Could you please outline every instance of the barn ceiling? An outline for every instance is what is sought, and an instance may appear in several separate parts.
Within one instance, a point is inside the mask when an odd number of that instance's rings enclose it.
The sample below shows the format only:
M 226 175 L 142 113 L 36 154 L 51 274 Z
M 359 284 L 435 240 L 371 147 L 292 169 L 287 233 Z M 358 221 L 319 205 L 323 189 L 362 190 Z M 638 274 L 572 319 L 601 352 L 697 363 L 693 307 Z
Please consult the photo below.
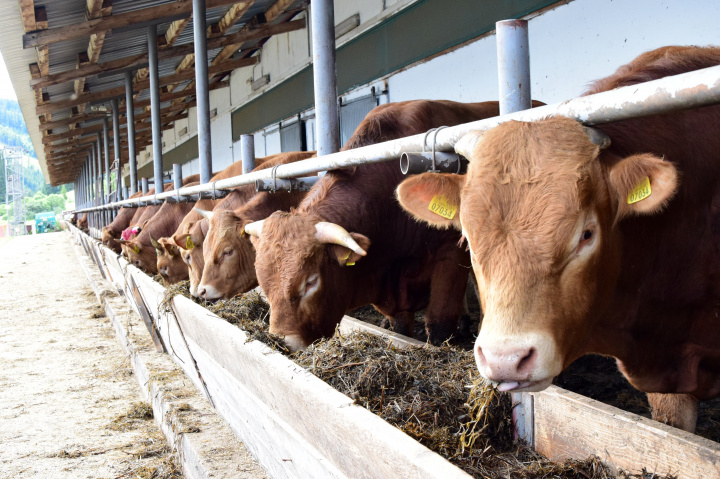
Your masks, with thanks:
M 172 127 L 174 121 L 187 118 L 189 108 L 195 106 L 194 58 L 192 0 L 17 0 L 0 2 L 0 51 L 4 58 L 46 181 L 53 185 L 68 183 L 75 180 L 102 126 L 102 117 L 111 115 L 111 100 L 119 98 L 120 128 L 120 158 L 123 165 L 128 161 L 127 138 L 125 120 L 125 73 L 130 71 L 133 77 L 136 142 L 136 152 L 151 144 L 150 110 L 146 26 L 157 24 L 162 125 L 164 129 Z M 208 65 L 211 90 L 228 86 L 231 70 L 256 63 L 256 53 L 272 35 L 305 28 L 305 21 L 292 19 L 307 6 L 310 0 L 206 0 Z M 119 157 L 112 151 L 111 158 Z

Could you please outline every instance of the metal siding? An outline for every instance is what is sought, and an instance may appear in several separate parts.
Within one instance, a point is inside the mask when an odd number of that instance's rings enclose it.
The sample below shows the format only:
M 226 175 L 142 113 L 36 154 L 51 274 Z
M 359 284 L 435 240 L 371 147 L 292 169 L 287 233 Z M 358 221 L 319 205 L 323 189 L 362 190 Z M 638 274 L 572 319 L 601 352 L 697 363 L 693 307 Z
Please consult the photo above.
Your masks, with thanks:
M 368 83 L 423 59 L 494 30 L 496 21 L 521 17 L 552 4 L 558 0 L 491 0 L 480 2 L 476 0 L 455 0 L 451 9 L 445 0 L 424 0 L 385 21 L 337 50 L 338 95 L 348 91 L 356 86 Z M 262 96 L 233 111 L 233 140 L 237 140 L 240 135 L 257 130 L 312 107 L 313 103 L 313 75 L 311 65 L 270 90 Z
M 304 133 L 303 122 L 298 121 L 286 126 L 281 126 L 280 130 L 281 152 L 304 151 L 303 139 Z
M 369 96 L 359 98 L 340 107 L 340 140 L 343 146 L 353 134 L 355 130 L 369 112 L 378 105 L 378 98 L 374 95 L 367 95 Z

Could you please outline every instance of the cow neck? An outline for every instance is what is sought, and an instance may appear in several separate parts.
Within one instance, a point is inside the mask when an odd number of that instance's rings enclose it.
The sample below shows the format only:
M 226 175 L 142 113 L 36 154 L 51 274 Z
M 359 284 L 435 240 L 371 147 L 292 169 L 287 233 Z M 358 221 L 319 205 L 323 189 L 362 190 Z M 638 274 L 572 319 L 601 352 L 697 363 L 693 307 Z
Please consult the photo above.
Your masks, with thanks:
M 150 236 L 156 239 L 167 237 L 176 231 L 177 228 L 187 214 L 193 207 L 195 203 L 186 203 L 176 204 L 166 203 L 161 206 L 159 210 L 148 223 L 136 239 L 142 246 L 151 246 Z
M 386 228 L 395 228 L 402 214 L 394 195 L 394 190 L 402 179 L 399 169 L 395 162 L 382 162 L 345 170 L 330 172 L 316 185 L 297 209 L 297 214 L 316 215 L 326 221 L 338 224 L 350 232 L 357 232 L 365 235 L 375 242 L 380 241 L 383 236 L 392 236 Z

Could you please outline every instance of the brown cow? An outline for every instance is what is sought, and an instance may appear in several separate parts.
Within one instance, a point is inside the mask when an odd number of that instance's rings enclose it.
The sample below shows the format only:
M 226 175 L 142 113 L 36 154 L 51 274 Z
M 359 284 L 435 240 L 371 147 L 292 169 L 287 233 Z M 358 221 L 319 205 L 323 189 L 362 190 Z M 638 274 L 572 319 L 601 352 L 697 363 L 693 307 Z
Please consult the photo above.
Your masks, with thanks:
M 124 230 L 122 234 L 121 239 L 126 241 L 134 239 L 138 235 L 142 229 L 154 216 L 160 209 L 162 205 L 149 205 L 138 208 L 130 223 L 129 227 Z M 182 183 L 184 187 L 199 181 L 199 174 L 195 174 L 184 178 Z M 163 192 L 171 191 L 175 188 L 173 183 L 164 184 Z M 155 194 L 155 189 L 151 188 L 145 196 L 151 196 Z M 126 246 L 122 246 L 123 255 L 128 258 Z M 123 241 L 119 241 L 122 245 Z
M 257 237 L 256 277 L 271 303 L 270 332 L 284 337 L 293 350 L 302 349 L 318 338 L 331 336 L 347 310 L 371 303 L 388 318 L 396 331 L 412 335 L 415 312 L 426 307 L 425 322 L 429 340 L 436 344 L 456 333 L 458 318 L 463 310 L 463 299 L 470 264 L 467 253 L 457 247 L 459 235 L 456 231 L 437 231 L 416 222 L 401 210 L 394 197 L 394 190 L 403 178 L 396 162 L 383 162 L 350 169 L 331 171 L 316 185 L 297 209 L 288 213 L 275 213 L 262 222 L 247 225 L 245 232 Z M 450 101 L 410 101 L 379 106 L 368 114 L 343 149 L 350 149 L 424 132 L 435 127 L 458 124 L 498 115 L 498 102 L 464 104 Z
M 154 239 L 167 236 L 174 232 L 182 220 L 193 208 L 194 202 L 176 204 L 172 203 L 164 203 L 153 217 L 147 221 L 137 236 L 127 241 L 121 240 L 127 253 L 129 262 L 149 273 L 158 274 L 156 257 L 159 246 Z M 200 183 L 189 183 L 184 186 L 193 186 Z
M 583 354 L 598 353 L 616 357 L 621 371 L 636 388 L 649 393 L 654 417 L 688 430 L 695 428 L 697 401 L 720 395 L 720 249 L 720 105 L 612 123 L 590 130 L 569 119 L 557 117 L 535 122 L 507 122 L 488 132 L 467 134 L 455 148 L 471 160 L 467 176 L 426 174 L 406 180 L 397 191 L 401 203 L 419 219 L 441 227 L 461 229 L 468 242 L 485 315 L 474 350 L 480 372 L 502 390 L 537 391 L 547 387 L 558 373 Z M 595 83 L 590 94 L 720 64 L 720 48 L 667 47 L 644 54 L 609 77 Z M 438 195 L 459 208 L 459 217 L 447 220 L 427 210 L 431 198 Z
M 249 213 L 253 219 L 262 219 L 271 213 L 278 210 L 286 210 L 298 204 L 304 196 L 304 193 L 292 192 L 294 193 L 279 192 L 272 194 L 255 192 L 253 185 L 248 185 L 237 188 L 214 208 L 213 212 L 231 211 L 236 210 L 251 200 L 257 212 Z M 176 244 L 181 247 L 184 260 L 188 266 L 191 285 L 189 290 L 195 297 L 200 297 L 199 285 L 205 269 L 204 247 L 209 224 L 208 219 L 204 219 L 193 225 L 189 231 L 174 237 Z M 209 285 L 224 293 L 236 289 L 236 283 L 245 284 L 247 276 L 251 274 L 253 283 L 255 279 L 253 264 L 254 258 L 253 247 L 247 238 L 236 240 L 234 247 L 237 254 L 233 259 L 223 263 L 227 266 L 238 259 L 251 257 L 250 261 L 243 264 L 234 264 L 233 271 L 224 282 L 216 282 L 213 278 L 212 273 L 208 273 Z M 306 159 L 315 155 L 314 151 L 307 152 L 288 152 L 271 155 L 258 160 L 260 164 L 255 170 L 271 168 L 277 165 L 290 163 Z M 205 299 L 219 299 L 211 290 L 205 289 Z M 216 244 L 214 239 L 209 244 Z M 191 244 L 192 248 L 184 247 Z
M 121 245 L 118 241 L 121 237 L 122 231 L 129 227 L 138 209 L 136 206 L 129 206 L 121 208 L 121 209 L 110 224 L 102 228 L 102 233 L 101 240 L 102 244 L 108 247 L 117 253 L 121 253 Z M 130 197 L 130 199 L 142 196 L 142 192 L 138 192 Z
M 174 284 L 188 278 L 188 266 L 183 259 L 183 253 L 172 238 L 177 235 L 187 234 L 195 223 L 203 219 L 202 215 L 194 209 L 187 214 L 174 233 L 168 237 L 159 238 L 156 243 L 157 261 L 157 269 L 163 278 L 166 284 Z M 235 162 L 211 178 L 210 182 L 242 175 L 242 162 Z M 195 208 L 211 211 L 223 199 L 202 199 L 195 203 Z M 259 170 L 266 158 L 257 158 L 255 162 Z

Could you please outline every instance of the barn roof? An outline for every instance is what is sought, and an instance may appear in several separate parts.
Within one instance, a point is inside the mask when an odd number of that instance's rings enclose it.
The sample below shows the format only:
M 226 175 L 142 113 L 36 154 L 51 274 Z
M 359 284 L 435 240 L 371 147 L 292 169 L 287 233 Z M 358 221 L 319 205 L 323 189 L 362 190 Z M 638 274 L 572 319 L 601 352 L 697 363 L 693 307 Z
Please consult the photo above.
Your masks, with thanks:
M 146 25 L 157 24 L 162 117 L 164 126 L 187 117 L 189 108 L 195 105 L 194 84 L 192 0 L 19 0 L 0 2 L 0 50 L 6 64 L 46 181 L 55 186 L 74 181 L 86 159 L 86 155 L 102 126 L 102 117 L 110 115 L 112 98 L 120 99 L 121 164 L 127 163 L 127 138 L 125 126 L 124 73 L 130 70 L 134 76 L 136 151 L 140 151 L 151 142 L 150 127 Z M 206 20 L 208 27 L 208 60 L 211 89 L 227 87 L 231 70 L 253 63 L 257 52 L 272 35 L 304 27 L 303 20 L 292 22 L 294 16 L 308 6 L 309 0 L 207 0 Z

